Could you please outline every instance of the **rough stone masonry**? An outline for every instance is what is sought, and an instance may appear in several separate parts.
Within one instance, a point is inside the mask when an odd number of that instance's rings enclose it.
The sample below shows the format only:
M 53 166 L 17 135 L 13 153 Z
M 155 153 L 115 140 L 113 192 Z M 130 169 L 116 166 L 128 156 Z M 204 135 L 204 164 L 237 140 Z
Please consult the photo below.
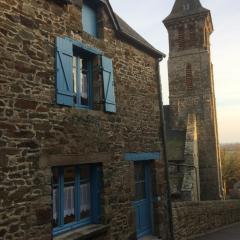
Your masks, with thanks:
M 119 240 L 136 239 L 136 212 L 132 203 L 135 199 L 134 162 L 124 160 L 124 153 L 160 152 L 160 158 L 151 160 L 152 178 L 152 195 L 155 200 L 152 205 L 152 234 L 167 239 L 169 235 L 167 203 L 167 185 L 163 149 L 161 110 L 158 71 L 159 59 L 164 56 L 138 35 L 138 39 L 131 35 L 134 31 L 113 13 L 107 1 L 98 1 L 97 12 L 99 37 L 95 38 L 83 31 L 82 20 L 82 0 L 74 0 L 72 4 L 64 4 L 69 1 L 41 0 L 0 0 L 0 239 L 9 240 L 52 240 L 52 167 L 99 163 L 102 167 L 101 214 L 100 225 L 104 226 L 103 230 L 90 237 L 77 232 L 66 239 L 110 239 Z M 97 68 L 94 85 L 94 105 L 92 110 L 61 106 L 56 103 L 55 54 L 55 42 L 57 36 L 69 38 L 100 50 L 113 61 L 117 113 L 106 113 L 102 101 L 102 82 Z M 128 30 L 123 32 L 122 27 Z
M 215 231 L 224 227 L 230 226 L 231 224 L 235 224 L 240 222 L 240 200 L 230 200 L 228 201 L 213 201 L 191 202 L 178 202 L 173 204 L 173 214 L 174 230 L 175 240 L 179 240 L 194 239 L 198 236 L 203 235 L 212 231 Z

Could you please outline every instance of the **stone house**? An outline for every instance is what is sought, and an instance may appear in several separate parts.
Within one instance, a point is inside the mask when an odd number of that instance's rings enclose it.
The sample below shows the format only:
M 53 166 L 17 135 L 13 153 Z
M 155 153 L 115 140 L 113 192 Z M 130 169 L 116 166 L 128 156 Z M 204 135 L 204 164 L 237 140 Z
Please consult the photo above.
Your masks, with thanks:
M 107 0 L 86 1 L 82 0 L 0 0 L 0 169 L 0 239 L 7 240 L 59 240 L 92 239 L 117 240 L 138 239 L 145 235 L 156 235 L 169 240 L 169 214 L 167 172 L 164 149 L 161 93 L 159 75 L 159 62 L 164 56 L 138 34 L 114 12 Z
M 169 80 L 169 99 L 170 105 L 164 107 L 165 113 L 167 140 L 167 156 L 170 167 L 170 182 L 173 199 L 183 201 L 190 200 L 214 200 L 221 199 L 223 193 L 220 152 L 219 148 L 215 98 L 213 66 L 211 60 L 210 36 L 213 31 L 213 25 L 210 11 L 202 6 L 199 0 L 176 0 L 170 15 L 163 21 L 169 33 L 169 58 L 168 62 Z

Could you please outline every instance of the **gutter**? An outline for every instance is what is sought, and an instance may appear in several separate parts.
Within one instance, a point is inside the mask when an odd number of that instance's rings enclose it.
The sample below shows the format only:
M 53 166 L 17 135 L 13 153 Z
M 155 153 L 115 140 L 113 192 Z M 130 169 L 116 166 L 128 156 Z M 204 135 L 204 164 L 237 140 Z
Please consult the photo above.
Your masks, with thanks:
M 167 190 L 166 196 L 167 194 L 167 203 L 168 215 L 169 233 L 170 233 L 169 240 L 174 240 L 173 220 L 172 213 L 172 206 L 170 190 L 169 172 L 169 167 L 167 158 L 166 143 L 166 130 L 165 125 L 164 114 L 162 98 L 162 88 L 160 70 L 160 63 L 163 59 L 163 57 L 159 59 L 157 69 L 158 78 L 159 92 L 160 95 L 159 100 L 160 109 L 161 127 L 163 138 L 163 152 L 165 163 L 165 171 Z

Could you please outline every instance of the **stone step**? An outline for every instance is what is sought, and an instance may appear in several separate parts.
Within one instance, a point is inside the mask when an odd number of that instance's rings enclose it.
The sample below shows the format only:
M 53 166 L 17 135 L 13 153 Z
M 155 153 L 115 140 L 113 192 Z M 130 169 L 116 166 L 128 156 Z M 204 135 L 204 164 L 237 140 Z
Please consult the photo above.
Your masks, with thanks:
M 161 239 L 155 236 L 152 236 L 148 235 L 150 236 L 145 236 L 139 239 L 140 240 L 161 240 Z

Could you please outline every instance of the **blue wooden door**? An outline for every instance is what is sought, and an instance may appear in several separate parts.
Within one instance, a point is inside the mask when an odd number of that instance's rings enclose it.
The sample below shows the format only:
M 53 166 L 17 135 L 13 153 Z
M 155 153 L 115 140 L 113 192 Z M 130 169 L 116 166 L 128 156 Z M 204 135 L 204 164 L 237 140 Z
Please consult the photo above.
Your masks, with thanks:
M 151 234 L 152 232 L 152 208 L 151 204 L 152 190 L 151 185 L 150 164 L 147 162 L 135 162 L 134 166 L 135 176 L 135 200 L 134 205 L 136 212 L 136 222 L 137 238 L 139 238 L 145 235 Z

